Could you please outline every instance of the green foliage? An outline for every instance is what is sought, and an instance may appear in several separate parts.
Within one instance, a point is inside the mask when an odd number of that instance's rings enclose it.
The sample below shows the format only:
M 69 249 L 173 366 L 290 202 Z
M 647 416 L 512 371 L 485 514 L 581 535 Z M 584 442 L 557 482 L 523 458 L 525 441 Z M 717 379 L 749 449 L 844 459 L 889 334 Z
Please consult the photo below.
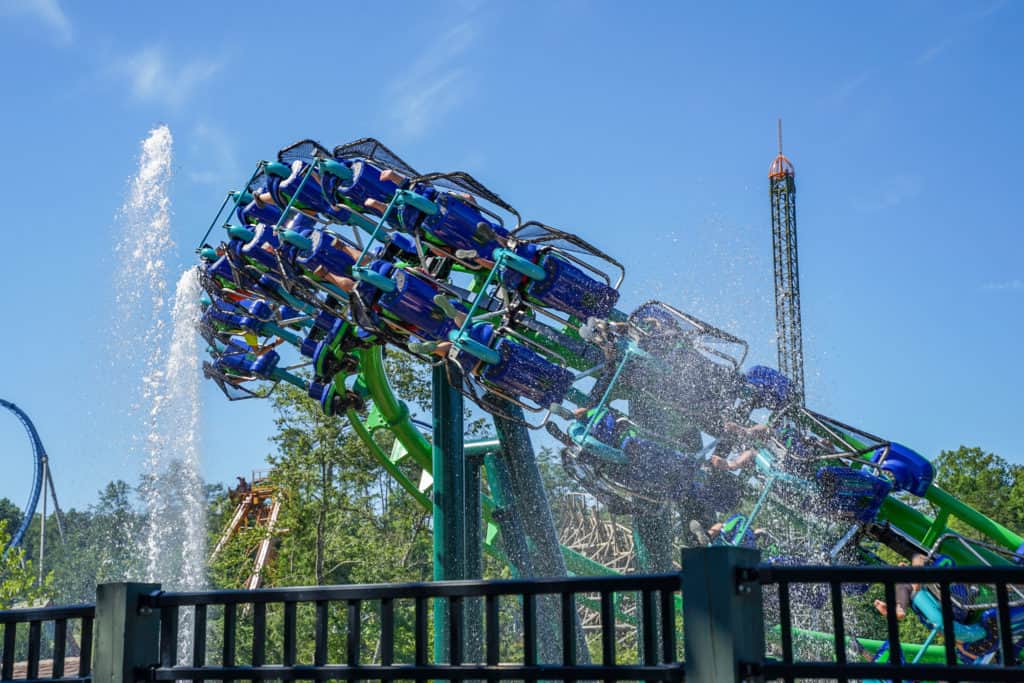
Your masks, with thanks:
M 276 449 L 266 460 L 272 469 L 269 476 L 282 503 L 273 554 L 264 574 L 264 585 L 295 585 L 393 582 L 429 580 L 432 574 L 430 514 L 390 476 L 348 426 L 345 417 L 328 417 L 300 390 L 281 386 L 273 397 L 277 431 L 272 440 Z M 257 528 L 238 533 L 219 555 L 210 570 L 213 584 L 237 589 L 252 570 L 254 549 L 264 536 L 264 530 Z M 402 357 L 388 358 L 389 375 L 396 392 L 412 404 L 414 412 L 430 410 L 430 371 Z M 396 606 L 396 657 L 412 656 L 412 604 Z M 297 612 L 299 661 L 311 661 L 315 615 L 311 606 L 305 606 Z M 361 625 L 366 659 L 372 659 L 379 627 L 374 605 L 367 603 Z M 335 653 L 345 650 L 345 614 L 330 614 L 329 648 Z M 268 653 L 280 649 L 276 640 L 282 615 L 275 606 L 268 613 Z M 226 524 L 234 509 L 223 495 L 213 505 L 214 513 Z M 239 615 L 239 643 L 246 643 L 252 625 L 248 615 Z M 394 437 L 384 430 L 377 435 L 381 447 L 389 453 Z M 419 474 L 412 466 L 401 465 L 415 482 Z M 330 610 L 344 610 L 342 604 Z M 238 656 L 245 657 L 244 645 Z
M 64 512 L 64 536 L 61 540 L 55 513 L 46 519 L 45 566 L 52 576 L 51 596 L 58 605 L 93 601 L 95 597 L 95 588 L 98 583 L 122 580 L 142 580 L 144 573 L 144 555 L 141 551 L 143 522 L 143 517 L 137 506 L 134 490 L 126 482 L 118 480 L 109 483 L 99 493 L 97 502 L 82 511 L 71 509 Z M 35 564 L 39 562 L 39 535 L 41 515 L 37 514 L 29 528 L 24 545 L 25 557 Z
M 12 534 L 22 520 L 22 512 L 20 507 L 8 498 L 2 498 L 0 501 L 0 523 Z
M 960 446 L 956 451 L 943 451 L 935 461 L 936 473 L 935 482 L 938 486 L 990 518 L 1018 533 L 1024 532 L 1024 466 L 1010 463 L 1000 456 L 975 447 Z M 962 531 L 967 530 L 954 521 L 953 526 Z
M 271 468 L 270 481 L 277 487 L 282 506 L 276 552 L 265 572 L 266 585 L 300 585 L 428 579 L 431 569 L 429 514 L 392 479 L 350 429 L 344 417 L 325 417 L 317 403 L 293 387 L 280 387 L 273 397 L 278 432 L 271 438 L 277 450 L 266 459 Z M 252 568 L 252 553 L 263 532 L 256 530 L 237 535 L 213 564 L 214 583 L 236 588 Z M 429 370 L 399 355 L 387 359 L 389 375 L 397 392 L 412 404 L 414 412 L 430 410 Z M 389 453 L 394 438 L 387 431 L 377 434 L 380 446 Z M 232 511 L 222 500 L 213 507 L 225 524 Z M 402 465 L 414 480 L 419 474 L 411 467 Z
M 19 605 L 30 605 L 44 602 L 52 596 L 52 575 L 44 575 L 42 583 L 38 582 L 38 572 L 31 560 L 26 559 L 24 548 L 7 548 L 11 538 L 5 524 L 0 523 L 0 546 L 7 549 L 0 558 L 0 608 L 4 609 Z

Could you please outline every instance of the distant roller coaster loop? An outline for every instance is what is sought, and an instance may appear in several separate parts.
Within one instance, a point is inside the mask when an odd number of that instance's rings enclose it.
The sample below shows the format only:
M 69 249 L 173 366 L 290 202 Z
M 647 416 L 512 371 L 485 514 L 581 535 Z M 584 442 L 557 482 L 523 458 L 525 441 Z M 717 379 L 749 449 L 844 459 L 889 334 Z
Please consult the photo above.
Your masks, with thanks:
M 27 414 L 16 405 L 0 398 L 0 406 L 9 410 L 20 420 L 27 433 L 32 447 L 34 464 L 33 475 L 33 481 L 28 502 L 25 508 L 20 524 L 12 536 L 7 548 L 20 546 L 34 516 L 44 486 L 44 466 L 47 456 L 39 435 Z

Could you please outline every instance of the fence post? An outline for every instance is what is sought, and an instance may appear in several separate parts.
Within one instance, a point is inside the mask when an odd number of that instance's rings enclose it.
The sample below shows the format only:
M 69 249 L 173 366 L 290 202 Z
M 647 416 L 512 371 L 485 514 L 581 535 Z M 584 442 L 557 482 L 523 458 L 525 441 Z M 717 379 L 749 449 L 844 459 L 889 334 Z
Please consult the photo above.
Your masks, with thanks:
M 683 609 L 685 645 L 685 683 L 720 683 L 745 680 L 750 676 L 741 663 L 760 663 L 764 657 L 764 621 L 761 586 L 757 581 L 740 580 L 746 571 L 756 568 L 760 559 L 760 552 L 754 549 L 718 546 L 684 550 L 682 555 Z
M 139 608 L 139 600 L 141 596 L 160 589 L 160 584 L 150 583 L 101 583 L 96 592 L 94 683 L 133 683 L 138 679 L 137 670 L 159 663 L 159 642 L 160 618 L 158 612 L 147 609 L 143 614 Z

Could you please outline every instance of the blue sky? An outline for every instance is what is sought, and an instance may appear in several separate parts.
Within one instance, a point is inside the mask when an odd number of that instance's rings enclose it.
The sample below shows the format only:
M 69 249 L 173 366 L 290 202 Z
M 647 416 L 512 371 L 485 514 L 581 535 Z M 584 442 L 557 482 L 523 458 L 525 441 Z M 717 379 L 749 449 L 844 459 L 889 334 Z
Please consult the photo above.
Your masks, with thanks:
M 734 3 L 721 9 L 712 3 L 482 2 L 291 5 L 276 3 L 74 3 L 55 0 L 0 0 L 3 155 L 0 178 L 8 196 L 0 290 L 5 308 L 0 394 L 28 410 L 44 438 L 64 505 L 86 506 L 106 480 L 137 477 L 141 462 L 128 448 L 139 421 L 128 414 L 142 370 L 124 361 L 135 340 L 115 335 L 116 214 L 137 161 L 140 140 L 158 123 L 169 124 L 175 139 L 172 271 L 184 268 L 226 190 L 242 183 L 255 161 L 300 138 L 313 137 L 330 146 L 368 135 L 379 137 L 420 170 L 469 170 L 529 217 L 579 233 L 625 263 L 624 306 L 659 297 L 751 340 L 751 361 L 774 364 L 771 253 L 766 171 L 775 151 L 775 119 L 784 118 L 786 151 L 796 163 L 802 288 L 809 403 L 823 411 L 930 455 L 965 442 L 1024 463 L 1020 389 L 1024 381 L 1019 359 L 1024 328 L 1024 233 L 1020 211 L 1024 6 L 1013 3 Z M 207 478 L 223 482 L 259 466 L 269 449 L 270 411 L 255 402 L 227 404 L 211 385 L 203 393 L 203 448 Z M 0 419 L 4 471 L 0 494 L 24 500 L 30 477 L 28 450 L 12 417 Z

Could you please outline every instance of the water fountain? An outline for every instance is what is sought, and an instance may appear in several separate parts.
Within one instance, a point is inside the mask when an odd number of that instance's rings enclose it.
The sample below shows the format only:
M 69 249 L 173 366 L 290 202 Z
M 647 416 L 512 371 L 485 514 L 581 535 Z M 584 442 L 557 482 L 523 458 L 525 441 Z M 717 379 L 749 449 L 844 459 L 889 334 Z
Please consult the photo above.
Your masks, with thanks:
M 128 196 L 118 215 L 125 231 L 116 251 L 119 261 L 117 284 L 120 331 L 132 334 L 143 343 L 128 346 L 125 366 L 141 369 L 142 381 L 132 409 L 141 422 L 135 450 L 144 460 L 144 475 L 141 493 L 146 512 L 145 551 L 146 579 L 174 589 L 198 589 L 205 585 L 205 494 L 200 465 L 199 430 L 199 348 L 193 325 L 199 314 L 199 283 L 194 269 L 187 270 L 178 280 L 173 301 L 169 301 L 168 262 L 175 246 L 171 234 L 171 205 L 169 189 L 172 176 L 173 138 L 167 125 L 153 129 L 142 143 L 137 173 L 130 182 Z

